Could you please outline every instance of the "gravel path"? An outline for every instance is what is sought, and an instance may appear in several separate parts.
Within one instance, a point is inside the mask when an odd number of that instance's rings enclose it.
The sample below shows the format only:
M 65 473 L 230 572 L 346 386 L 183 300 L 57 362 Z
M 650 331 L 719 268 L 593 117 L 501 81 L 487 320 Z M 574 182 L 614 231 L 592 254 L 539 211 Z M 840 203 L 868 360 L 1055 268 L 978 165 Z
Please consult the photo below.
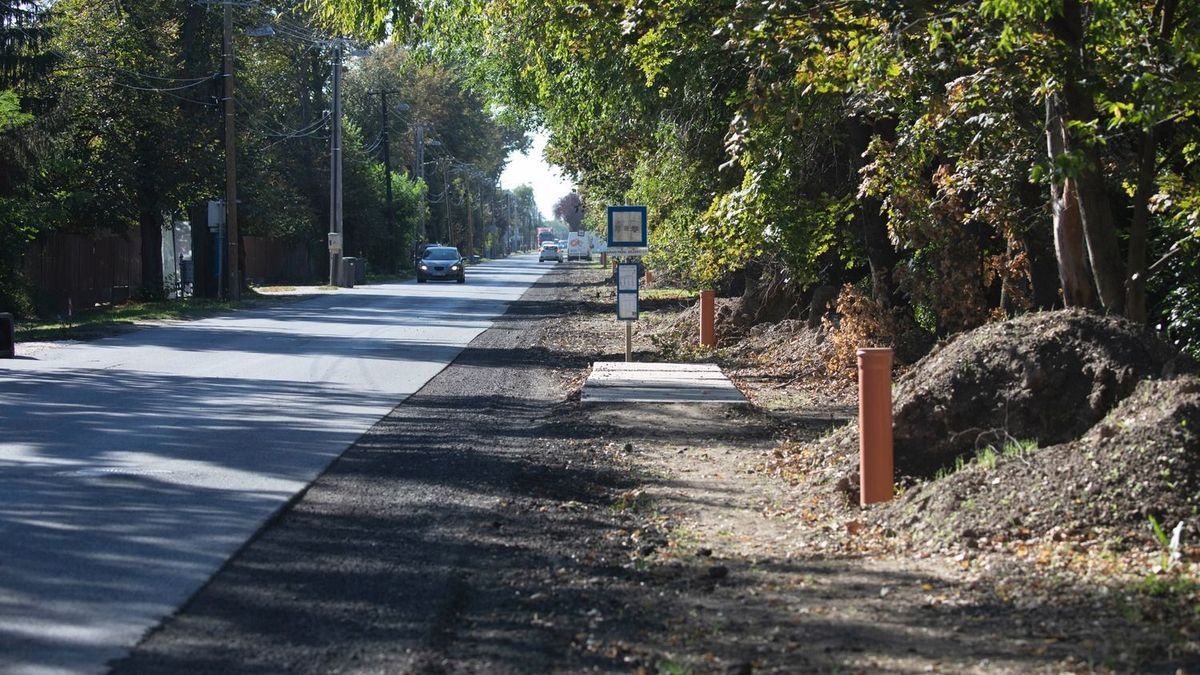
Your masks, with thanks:
M 1055 586 L 1033 596 L 1026 570 L 982 574 L 972 560 L 919 553 L 853 552 L 860 521 L 820 512 L 813 497 L 765 471 L 779 437 L 800 440 L 822 434 L 842 411 L 809 406 L 801 417 L 695 406 L 585 409 L 578 402 L 579 386 L 591 361 L 619 359 L 624 347 L 601 270 L 580 264 L 556 266 L 449 367 L 360 439 L 290 508 L 239 553 L 191 602 L 115 667 L 114 673 L 541 673 L 1060 672 L 1172 671 L 1189 657 L 1126 655 L 1120 625 L 1098 622 L 1098 608 L 1118 617 L 1099 589 L 1088 588 L 1057 600 Z M 634 346 L 647 359 L 655 346 L 640 332 Z

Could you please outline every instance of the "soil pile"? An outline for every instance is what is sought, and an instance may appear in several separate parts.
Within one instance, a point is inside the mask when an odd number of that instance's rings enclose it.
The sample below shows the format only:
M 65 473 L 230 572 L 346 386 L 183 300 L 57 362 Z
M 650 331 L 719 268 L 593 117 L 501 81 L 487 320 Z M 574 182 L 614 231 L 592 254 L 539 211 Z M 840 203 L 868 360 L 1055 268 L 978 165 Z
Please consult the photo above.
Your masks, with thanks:
M 1147 380 L 1080 439 L 1039 450 L 1017 450 L 981 458 L 942 479 L 921 484 L 907 491 L 902 498 L 881 508 L 880 521 L 895 528 L 947 540 L 987 541 L 999 534 L 1041 535 L 1060 531 L 1068 535 L 1099 527 L 1124 533 L 1144 531 L 1151 515 L 1168 530 L 1182 520 L 1189 534 L 1200 530 L 1200 378 L 1190 375 L 1164 381 Z
M 697 299 L 690 307 L 674 315 L 667 321 L 653 329 L 653 340 L 658 346 L 667 348 L 671 352 L 676 351 L 680 345 L 690 345 L 695 343 L 700 319 L 700 303 Z M 748 329 L 739 323 L 737 314 L 738 298 L 715 298 L 714 309 L 714 332 L 719 347 L 729 347 L 746 335 Z
M 1150 514 L 1176 520 L 1196 517 L 1200 480 L 1200 448 L 1196 441 L 1196 379 L 1176 374 L 1194 371 L 1195 365 L 1134 323 L 1077 310 L 1031 314 L 971 331 L 934 350 L 899 379 L 894 402 L 895 466 L 901 482 L 916 491 L 905 500 L 922 519 L 936 524 L 939 517 L 962 510 L 964 504 L 992 504 L 975 515 L 955 515 L 959 533 L 1023 522 L 1063 523 L 1065 517 L 1081 522 L 1143 525 Z M 815 443 L 780 447 L 770 468 L 811 484 L 832 486 L 850 503 L 857 503 L 858 428 L 851 424 Z M 921 488 L 935 478 L 937 497 Z M 1016 509 L 1026 496 L 1029 508 Z M 980 466 L 988 470 L 962 471 Z
M 1031 441 L 1042 447 L 1077 439 L 1134 390 L 1140 380 L 1171 375 L 1185 366 L 1177 352 L 1137 325 L 1120 318 L 1102 316 L 1079 310 L 1034 313 L 965 333 L 923 358 L 898 382 L 894 404 L 896 469 L 902 474 L 928 478 L 957 459 L 989 445 L 1003 446 L 1008 439 Z

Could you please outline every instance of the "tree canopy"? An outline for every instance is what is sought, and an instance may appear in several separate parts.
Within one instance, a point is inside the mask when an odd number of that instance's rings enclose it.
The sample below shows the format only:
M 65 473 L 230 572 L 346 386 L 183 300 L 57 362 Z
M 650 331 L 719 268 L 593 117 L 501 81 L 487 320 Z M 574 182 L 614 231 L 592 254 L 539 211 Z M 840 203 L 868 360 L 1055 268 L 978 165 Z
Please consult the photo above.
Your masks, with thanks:
M 551 132 L 547 154 L 575 178 L 588 205 L 643 203 L 651 209 L 653 264 L 693 284 L 742 287 L 764 307 L 747 309 L 752 318 L 805 310 L 820 287 L 854 285 L 898 333 L 913 329 L 940 336 L 1034 307 L 1083 306 L 1150 322 L 1195 349 L 1199 278 L 1194 260 L 1199 222 L 1196 158 L 1200 8 L 1173 0 L 986 0 L 982 3 L 845 1 L 744 3 L 731 0 L 623 0 L 601 3 L 470 0 L 428 0 L 414 10 L 405 24 L 422 51 L 450 65 L 508 115 Z M 378 29 L 379 5 L 358 0 L 330 0 L 323 11 L 349 28 Z M 598 229 L 603 208 L 592 208 L 588 220 Z
M 161 294 L 164 284 L 159 248 L 165 222 L 197 213 L 196 207 L 224 195 L 222 89 L 222 6 L 193 3 L 183 8 L 172 2 L 109 3 L 96 0 L 61 0 L 43 8 L 20 0 L 0 3 L 0 239 L 5 258 L 0 278 L 0 309 L 29 313 L 39 302 L 38 290 L 21 280 L 21 256 L 32 242 L 53 232 L 140 234 L 143 295 Z M 234 7 L 235 105 L 240 233 L 298 242 L 320 260 L 329 226 L 329 138 L 334 52 L 343 49 L 343 201 L 347 252 L 367 257 L 374 271 L 394 272 L 411 263 L 413 245 L 434 223 L 443 226 L 439 234 L 472 252 L 499 251 L 515 212 L 504 208 L 510 195 L 496 186 L 508 152 L 528 144 L 522 128 L 504 121 L 454 73 L 435 62 L 414 60 L 408 47 L 362 39 L 337 40 L 300 1 Z M 356 47 L 369 47 L 366 57 L 350 54 Z

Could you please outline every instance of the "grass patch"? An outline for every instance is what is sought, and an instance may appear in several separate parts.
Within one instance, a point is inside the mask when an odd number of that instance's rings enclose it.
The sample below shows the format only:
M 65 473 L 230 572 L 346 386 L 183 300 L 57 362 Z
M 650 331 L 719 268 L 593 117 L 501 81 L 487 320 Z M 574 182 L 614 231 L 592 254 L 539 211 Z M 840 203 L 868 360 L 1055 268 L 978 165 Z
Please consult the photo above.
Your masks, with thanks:
M 686 289 L 669 287 L 657 287 L 653 288 L 643 288 L 640 292 L 641 298 L 647 300 L 690 300 L 698 297 L 698 292 Z
M 78 312 L 71 317 L 48 320 L 37 319 L 18 322 L 15 327 L 15 335 L 17 343 L 24 342 L 67 340 L 89 340 L 105 337 L 142 322 L 169 320 L 191 320 L 203 318 L 235 309 L 295 301 L 296 296 L 275 297 L 260 295 L 252 291 L 246 291 L 241 302 L 234 303 L 212 299 L 194 298 L 143 302 L 133 301 L 118 306 L 97 308 Z
M 1143 578 L 1136 586 L 1137 592 L 1143 595 L 1156 598 L 1177 599 L 1183 601 L 1190 601 L 1193 596 L 1200 591 L 1200 581 L 1180 576 L 1172 576 L 1151 574 Z M 1195 609 L 1200 614 L 1200 604 Z
M 694 671 L 689 665 L 681 662 L 669 659 L 664 659 L 659 661 L 655 665 L 656 672 L 660 675 L 693 675 Z
M 638 488 L 624 492 L 615 500 L 611 506 L 613 512 L 619 513 L 628 511 L 634 513 L 641 511 L 645 511 L 650 505 L 650 499 L 644 495 L 643 489 Z
M 1001 459 L 1008 459 L 1026 456 L 1036 451 L 1039 447 L 1036 440 L 1026 439 L 1015 439 L 1006 435 L 1005 441 L 1002 447 L 990 444 L 977 449 L 973 458 L 963 455 L 956 457 L 953 466 L 946 466 L 939 469 L 935 474 L 935 480 L 940 480 L 963 470 L 972 463 L 985 470 L 992 470 L 997 467 Z

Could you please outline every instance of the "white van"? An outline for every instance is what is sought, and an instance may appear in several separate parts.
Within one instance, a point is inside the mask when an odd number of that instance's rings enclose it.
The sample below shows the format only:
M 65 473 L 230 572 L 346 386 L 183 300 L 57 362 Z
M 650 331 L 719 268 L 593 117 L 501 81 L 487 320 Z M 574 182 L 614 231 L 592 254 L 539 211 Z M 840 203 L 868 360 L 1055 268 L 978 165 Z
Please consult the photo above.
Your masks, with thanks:
M 591 240 L 590 233 L 584 232 L 571 232 L 568 237 L 567 256 L 568 260 L 586 259 L 591 261 Z

